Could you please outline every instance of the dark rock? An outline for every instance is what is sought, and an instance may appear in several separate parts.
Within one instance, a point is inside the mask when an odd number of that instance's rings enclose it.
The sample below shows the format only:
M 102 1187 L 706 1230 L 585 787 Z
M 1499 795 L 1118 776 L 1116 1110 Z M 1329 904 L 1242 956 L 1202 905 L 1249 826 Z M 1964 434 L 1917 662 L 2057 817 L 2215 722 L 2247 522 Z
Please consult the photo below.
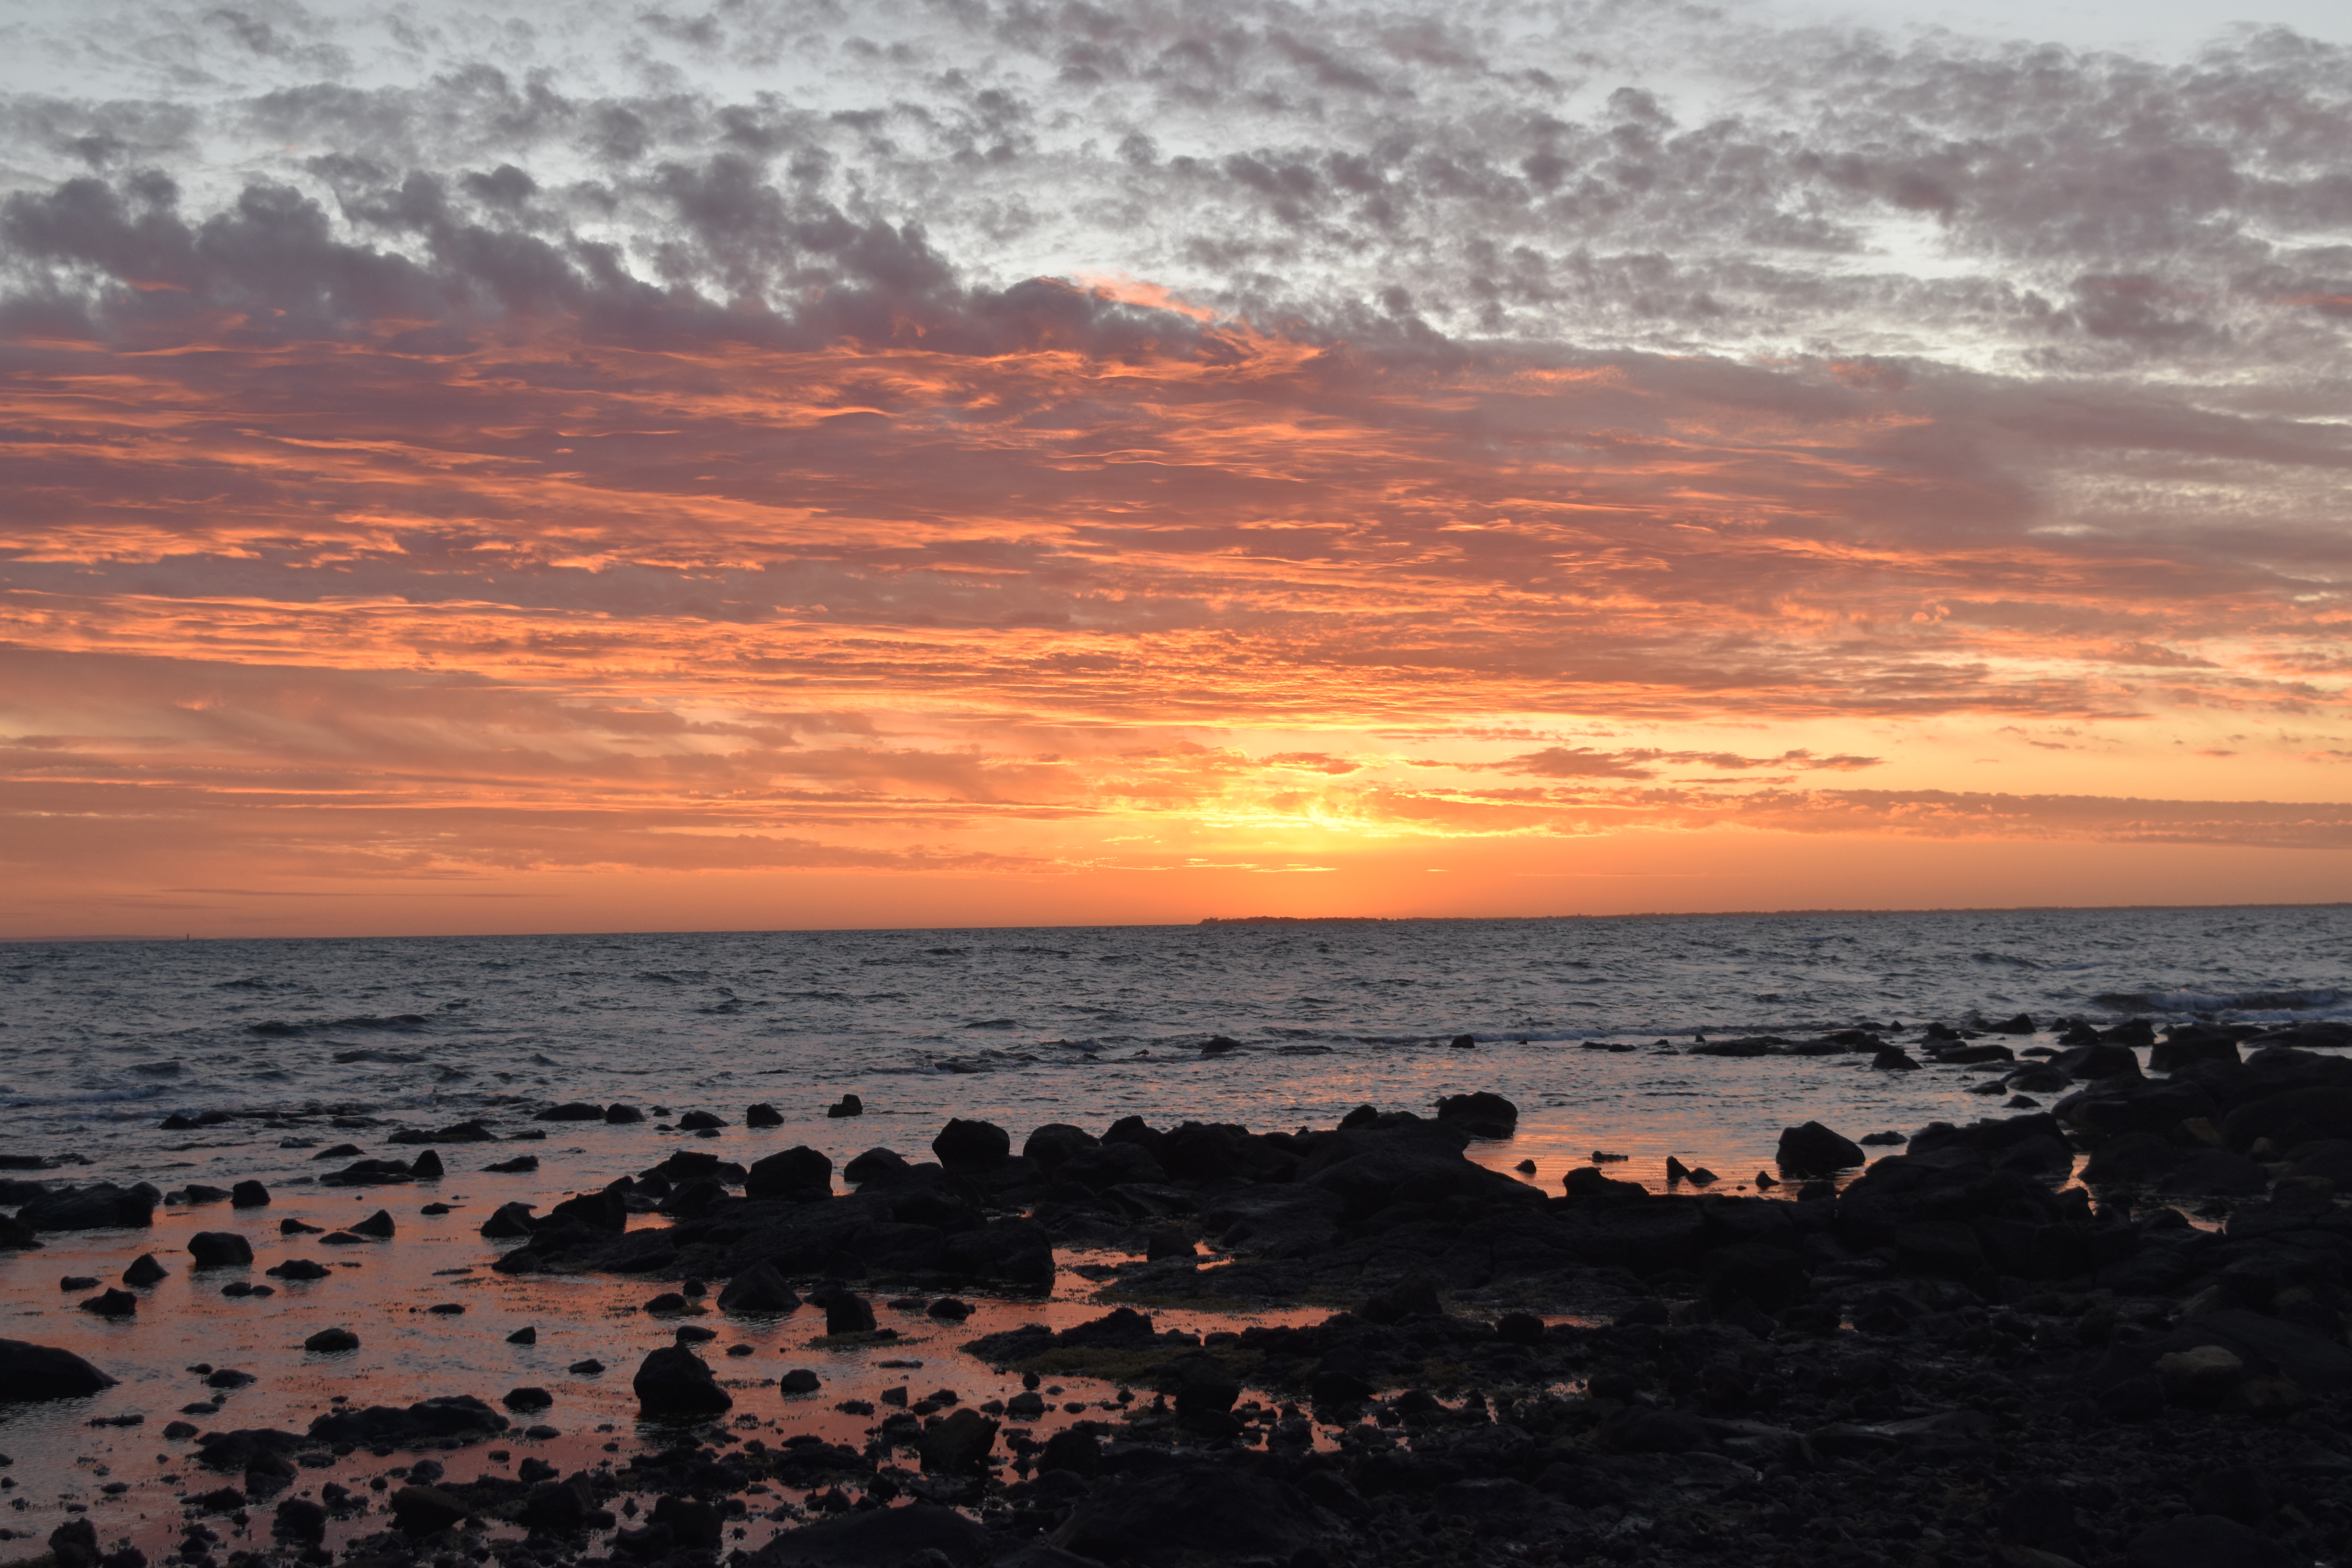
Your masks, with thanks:
M 1436 1102 L 1436 1118 L 1440 1122 L 1458 1128 L 1475 1139 L 1500 1140 L 1513 1136 L 1518 1114 L 1517 1106 L 1508 1100 L 1490 1092 L 1479 1091 L 1446 1097 Z
M 1815 1121 L 1781 1131 L 1775 1159 L 1784 1174 L 1807 1175 L 1829 1175 L 1864 1163 L 1865 1157 L 1858 1145 Z
M 304 1342 L 305 1351 L 319 1353 L 335 1353 L 358 1350 L 361 1342 L 356 1334 L 346 1329 L 338 1327 L 320 1331 L 309 1336 Z
M 567 1365 L 566 1371 L 573 1375 L 585 1376 L 600 1375 L 606 1369 L 600 1361 L 591 1358 Z
M 826 1334 L 831 1335 L 872 1332 L 877 1325 L 869 1300 L 855 1292 L 845 1289 L 835 1289 L 820 1295 L 813 1294 L 809 1300 L 824 1307 L 826 1316 Z
M 916 1444 L 923 1470 L 950 1476 L 979 1473 L 998 1436 L 998 1423 L 971 1407 L 964 1406 L 954 1410 L 923 1433 Z
M 788 1313 L 798 1310 L 803 1300 L 772 1263 L 761 1262 L 738 1274 L 719 1294 L 717 1305 L 724 1311 L 751 1314 Z
M 522 1345 L 534 1345 L 537 1342 L 537 1335 L 535 1326 L 525 1326 L 510 1333 L 506 1340 L 508 1343 Z
M 542 1121 L 599 1121 L 604 1120 L 605 1112 L 603 1107 L 583 1102 L 568 1102 L 551 1107 L 536 1113 L 533 1120 Z
M 746 1195 L 752 1198 L 783 1198 L 810 1201 L 831 1196 L 834 1166 L 830 1157 L 805 1146 L 797 1146 L 764 1157 L 749 1167 L 744 1181 Z
M 310 1235 L 320 1234 L 323 1227 L 308 1224 L 291 1215 L 280 1219 L 279 1227 L 281 1236 Z
M 1674 1411 L 1636 1406 L 1620 1412 L 1604 1422 L 1598 1436 L 1604 1446 L 1633 1453 L 1683 1454 L 1707 1448 L 1710 1443 L 1706 1425 L 1699 1417 Z
M 688 1112 L 678 1118 L 677 1125 L 680 1131 L 698 1131 L 722 1128 L 727 1125 L 723 1119 L 713 1113 L 698 1110 Z
M 1411 1318 L 1443 1317 L 1444 1310 L 1434 1281 L 1425 1273 L 1414 1273 L 1387 1290 L 1366 1300 L 1358 1309 L 1358 1316 L 1376 1324 L 1394 1324 Z
M 1876 1052 L 1870 1065 L 1874 1069 L 1887 1070 L 1916 1070 L 1920 1064 L 1899 1047 L 1890 1047 Z
M 2226 1148 L 2243 1152 L 2259 1139 L 2267 1139 L 2281 1150 L 2291 1150 L 2303 1143 L 2326 1140 L 2352 1139 L 2352 1088 L 2317 1087 L 2262 1097 L 2238 1106 L 2228 1113 L 2220 1129 Z
M 244 1208 L 268 1206 L 271 1201 L 270 1194 L 265 1184 L 256 1179 L 237 1182 L 231 1190 L 230 1197 L 233 1208 Z
M 1047 1439 L 1036 1458 L 1040 1471 L 1064 1470 L 1091 1480 L 1100 1472 L 1102 1445 L 1091 1432 L 1066 1428 L 1056 1432 Z
M 1147 1231 L 1145 1250 L 1147 1261 L 1158 1261 L 1171 1258 L 1191 1258 L 1198 1255 L 1195 1242 L 1181 1231 L 1170 1227 L 1156 1227 Z
M 486 1172 L 497 1173 L 526 1173 L 538 1171 L 541 1163 L 535 1155 L 524 1154 L 503 1161 L 492 1163 L 482 1167 Z
M 780 1391 L 788 1394 L 803 1394 L 816 1393 L 821 1386 L 821 1379 L 815 1372 L 806 1369 L 793 1369 L 784 1373 L 780 1378 L 778 1384 Z
M 1998 1531 L 2003 1542 L 2075 1559 L 2083 1555 L 2072 1498 L 2053 1481 L 2032 1480 L 2021 1485 L 2001 1500 L 1997 1514 Z
M 843 1119 L 857 1117 L 863 1114 L 864 1107 L 860 1097 L 853 1093 L 845 1093 L 838 1101 L 827 1107 L 826 1113 L 829 1119 Z
M 68 1521 L 52 1531 L 48 1540 L 54 1568 L 98 1568 L 100 1554 L 95 1525 L 87 1517 Z
M 1270 1476 L 1219 1467 L 1183 1465 L 1148 1474 L 1118 1477 L 1088 1494 L 1067 1521 L 1048 1538 L 1054 1545 L 1108 1563 L 1171 1564 L 1192 1561 L 1233 1563 L 1252 1559 L 1279 1563 L 1302 1562 L 1301 1554 L 1313 1551 L 1324 1526 L 1313 1505 L 1297 1489 Z
M 328 1278 L 332 1271 L 324 1265 L 312 1259 L 289 1259 L 265 1271 L 268 1277 L 290 1280 L 313 1280 Z
M 629 1213 L 625 1198 L 618 1192 L 604 1190 L 598 1192 L 576 1194 L 555 1205 L 543 1225 L 534 1223 L 533 1230 L 554 1227 L 566 1221 L 575 1222 L 590 1230 L 617 1235 L 625 1232 Z
M 558 1535 L 572 1535 L 588 1527 L 590 1514 L 597 1508 L 593 1488 L 584 1473 L 559 1481 L 546 1479 L 532 1486 L 517 1515 L 517 1521 L 530 1530 Z
M 2095 1041 L 2074 1046 L 2050 1060 L 2050 1067 L 2072 1079 L 2091 1081 L 2120 1077 L 2136 1078 L 2143 1075 L 2137 1055 L 2125 1045 Z
M 377 1406 L 333 1411 L 314 1418 L 308 1427 L 309 1437 L 322 1443 L 411 1447 L 441 1441 L 470 1441 L 508 1430 L 509 1420 L 472 1395 L 451 1395 L 428 1399 L 404 1408 Z
M 479 1228 L 479 1235 L 488 1238 L 506 1238 L 528 1236 L 532 1230 L 531 1205 L 519 1202 L 509 1202 L 500 1205 Z
M 926 1310 L 928 1316 L 944 1321 L 960 1322 L 970 1317 L 974 1310 L 971 1304 L 952 1297 L 942 1297 L 931 1301 Z
M 121 1278 L 124 1284 L 135 1287 L 150 1286 L 167 1277 L 169 1273 L 151 1253 L 143 1253 L 126 1268 Z
M 781 1533 L 748 1559 L 747 1568 L 976 1568 L 996 1557 L 996 1543 L 986 1529 L 951 1509 L 919 1501 L 907 1507 L 854 1511 Z
M 782 1126 L 784 1119 L 779 1110 L 772 1105 L 763 1102 L 750 1105 L 745 1111 L 744 1123 L 747 1128 Z
M 445 1175 L 445 1167 L 438 1154 L 430 1148 L 417 1156 L 410 1164 L 410 1171 L 413 1177 L 419 1180 L 437 1179 Z
M 934 1139 L 931 1147 L 945 1170 L 951 1175 L 984 1175 L 1003 1165 L 1010 1155 L 1011 1141 L 1005 1130 L 985 1121 L 951 1119 Z
M 2174 1518 L 2151 1526 L 2131 1539 L 2125 1556 L 2134 1568 L 2287 1568 L 2296 1561 L 2294 1554 L 2281 1543 L 2266 1540 L 2236 1521 L 2218 1515 L 2192 1515 Z
M 1029 1219 L 1003 1219 L 948 1237 L 940 1255 L 942 1268 L 961 1279 L 984 1280 L 1040 1290 L 1051 1289 L 1055 1274 L 1052 1236 L 1040 1224 Z
M 416 1179 L 417 1173 L 415 1165 L 395 1160 L 372 1158 L 356 1161 L 349 1166 L 318 1178 L 320 1185 L 336 1187 L 404 1184 Z M 436 1157 L 435 1168 L 437 1173 L 438 1164 Z
M 843 1179 L 855 1185 L 877 1184 L 888 1185 L 908 1179 L 916 1168 L 894 1151 L 877 1146 L 853 1157 L 842 1169 Z
M 551 1407 L 554 1401 L 548 1390 L 535 1386 L 521 1386 L 509 1390 L 502 1398 L 501 1403 L 508 1410 L 520 1414 L 540 1411 Z
M 1024 1143 L 1022 1153 L 1049 1173 L 1055 1171 L 1072 1157 L 1097 1150 L 1101 1146 L 1098 1140 L 1076 1126 L 1064 1123 L 1049 1123 L 1036 1128 Z
M 467 1518 L 471 1510 L 464 1500 L 435 1486 L 407 1485 L 395 1489 L 390 1500 L 390 1510 L 399 1531 L 413 1537 L 428 1535 L 455 1527 Z
M 306 1545 L 316 1545 L 323 1540 L 328 1521 L 326 1510 L 320 1503 L 305 1499 L 292 1498 L 282 1500 L 277 1505 L 272 1521 L 272 1533 L 276 1538 Z
M 101 1317 L 115 1318 L 135 1318 L 139 1298 L 121 1289 L 110 1289 L 100 1295 L 87 1299 L 79 1303 L 79 1309 Z
M 394 1221 L 386 1210 L 380 1210 L 366 1218 L 352 1225 L 348 1228 L 352 1233 L 378 1239 L 391 1239 L 395 1233 Z
M 633 1124 L 644 1121 L 644 1113 L 635 1107 L 625 1104 L 616 1103 L 606 1107 L 602 1119 L 608 1124 Z
M 1761 1311 L 1776 1313 L 1809 1297 L 1810 1280 L 1803 1257 L 1784 1247 L 1753 1242 L 1731 1244 L 1710 1251 L 1702 1261 L 1700 1274 L 1702 1297 L 1719 1313 L 1744 1300 Z
M 2277 1503 L 2272 1489 L 2263 1472 L 2248 1464 L 2222 1468 L 2201 1474 L 2190 1488 L 2189 1501 L 2199 1512 L 2223 1515 L 2249 1527 L 2259 1526 L 2271 1516 Z
M 2037 1032 L 2032 1019 L 2029 1014 L 2021 1013 L 2006 1021 L 1984 1026 L 1988 1032 L 2015 1036 L 2031 1036 Z
M 227 1190 L 206 1184 L 191 1183 L 181 1195 L 188 1205 L 196 1205 L 226 1201 L 231 1195 Z
M 186 1247 L 197 1268 L 249 1265 L 255 1260 L 251 1246 L 241 1234 L 226 1232 L 198 1232 L 191 1237 Z
M 78 1188 L 58 1188 L 26 1200 L 16 1217 L 20 1226 L 36 1232 L 100 1228 L 144 1228 L 151 1226 L 157 1195 L 152 1188 L 142 1184 L 127 1188 L 103 1183 Z
M 732 1397 L 718 1384 L 710 1369 L 688 1349 L 675 1345 L 654 1350 L 645 1357 L 633 1380 L 633 1388 L 645 1413 L 652 1416 L 693 1417 L 719 1415 L 733 1407 Z

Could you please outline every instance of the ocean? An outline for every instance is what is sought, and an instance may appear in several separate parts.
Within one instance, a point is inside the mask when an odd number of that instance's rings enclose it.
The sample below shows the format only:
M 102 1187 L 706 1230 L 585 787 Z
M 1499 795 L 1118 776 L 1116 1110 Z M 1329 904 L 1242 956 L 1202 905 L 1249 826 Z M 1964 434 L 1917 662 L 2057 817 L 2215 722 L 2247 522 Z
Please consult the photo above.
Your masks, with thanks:
M 80 1513 L 155 1558 L 179 1543 L 183 1501 L 216 1486 L 184 1440 L 196 1429 L 301 1428 L 330 1408 L 536 1387 L 555 1402 L 488 1445 L 446 1456 L 454 1478 L 539 1458 L 570 1472 L 674 1440 L 638 1416 L 628 1372 L 677 1329 L 646 1307 L 661 1280 L 496 1272 L 482 1218 L 511 1200 L 545 1205 L 693 1148 L 744 1163 L 803 1142 L 842 1163 L 876 1144 L 920 1159 L 948 1117 L 996 1121 L 1020 1143 L 1041 1122 L 1230 1121 L 1261 1130 L 1329 1125 L 1359 1104 L 1425 1112 L 1442 1094 L 1491 1089 L 1520 1107 L 1517 1134 L 1471 1154 L 1550 1191 L 1597 1151 L 1627 1156 L 1608 1172 L 1661 1187 L 1669 1153 L 1745 1189 L 1788 1124 L 1816 1119 L 1850 1136 L 2000 1113 L 1983 1068 L 1874 1071 L 1868 1054 L 1728 1058 L 1689 1054 L 1698 1037 L 1806 1036 L 1866 1023 L 1912 1044 L 1921 1025 L 2032 1017 L 2042 1045 L 2063 1019 L 2308 1020 L 2352 1014 L 2352 909 L 2336 907 L 1414 922 L 1229 923 L 1195 927 L 22 944 L 0 949 L 0 1151 L 68 1163 L 9 1177 L 152 1184 L 171 1194 L 150 1229 L 45 1233 L 40 1250 L 0 1252 L 0 1337 L 71 1349 L 120 1381 L 92 1397 L 0 1406 L 1 1535 L 35 1542 Z M 722 1440 L 867 1442 L 874 1400 L 905 1388 L 1009 1401 L 1021 1384 L 961 1349 L 970 1338 L 1034 1321 L 1066 1327 L 1106 1311 L 1095 1284 L 1135 1255 L 1062 1247 L 1050 1299 L 972 1295 L 970 1320 L 942 1324 L 919 1299 L 874 1302 L 902 1336 L 882 1351 L 824 1342 L 821 1314 L 713 1316 L 709 1356 L 738 1404 Z M 413 1156 L 392 1135 L 481 1118 L 501 1141 L 444 1145 L 442 1179 L 354 1191 L 316 1182 L 356 1154 Z M 1252 1323 L 1319 1321 L 1328 1307 L 1225 1311 L 1156 1308 L 1158 1327 L 1208 1336 Z M 1073 1376 L 1048 1387 L 1052 1422 L 1119 1418 L 1118 1388 Z M 383 1487 L 426 1473 L 362 1448 L 295 1483 Z M 143 1252 L 164 1267 L 127 1318 L 78 1310 Z M 191 1238 L 223 1229 L 248 1237 L 256 1261 L 221 1270 L 192 1267 Z M 536 1111 L 567 1100 L 638 1106 L 642 1122 L 534 1122 Z M 394 1237 L 331 1250 L 285 1221 L 333 1230 L 383 1208 Z M 264 1541 L 268 1520 L 214 1513 L 224 1552 Z M 264 1182 L 269 1206 L 237 1210 L 187 1189 Z M 292 1255 L 331 1258 L 324 1278 L 297 1281 L 265 1272 Z M 304 1342 L 323 1328 L 352 1329 L 358 1348 L 320 1353 Z M 799 1516 L 782 1510 L 743 1523 L 751 1549 Z M 383 1525 L 366 1512 L 337 1518 L 331 1547 Z M 786 1370 L 817 1372 L 819 1393 L 780 1393 Z M 781 1126 L 745 1126 L 751 1103 L 774 1105 Z M 700 1136 L 677 1125 L 692 1110 L 724 1122 Z M 520 1150 L 538 1156 L 536 1171 L 492 1171 Z M 845 1093 L 865 1114 L 824 1114 Z

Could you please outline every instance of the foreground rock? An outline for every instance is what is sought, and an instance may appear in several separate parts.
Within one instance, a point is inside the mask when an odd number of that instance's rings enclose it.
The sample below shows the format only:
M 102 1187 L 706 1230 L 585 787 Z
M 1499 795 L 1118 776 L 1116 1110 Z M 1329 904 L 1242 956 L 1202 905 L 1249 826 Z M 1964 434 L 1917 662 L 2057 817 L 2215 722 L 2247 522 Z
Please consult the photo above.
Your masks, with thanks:
M 69 1351 L 9 1339 L 0 1339 L 0 1402 L 33 1402 L 88 1395 L 115 1385 L 115 1380 Z

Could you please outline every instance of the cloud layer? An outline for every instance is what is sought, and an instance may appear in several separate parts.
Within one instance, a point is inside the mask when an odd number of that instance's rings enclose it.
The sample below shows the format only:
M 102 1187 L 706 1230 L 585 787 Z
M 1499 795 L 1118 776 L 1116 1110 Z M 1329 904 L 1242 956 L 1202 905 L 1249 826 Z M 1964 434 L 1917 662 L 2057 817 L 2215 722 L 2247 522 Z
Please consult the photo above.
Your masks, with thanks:
M 2243 32 L 2189 62 L 1764 25 L 1757 14 L 1668 7 L 913 6 L 865 13 L 745 4 L 684 13 L 322 12 L 289 5 L 23 20 L 0 198 L 0 778 L 21 868 L 139 884 L 145 832 L 327 884 L 575 870 L 1081 874 L 1225 858 L 1271 868 L 1327 863 L 1365 845 L 1656 831 L 1995 838 L 2347 849 L 2345 335 L 2352 323 L 2352 92 L 2345 51 L 2282 32 Z

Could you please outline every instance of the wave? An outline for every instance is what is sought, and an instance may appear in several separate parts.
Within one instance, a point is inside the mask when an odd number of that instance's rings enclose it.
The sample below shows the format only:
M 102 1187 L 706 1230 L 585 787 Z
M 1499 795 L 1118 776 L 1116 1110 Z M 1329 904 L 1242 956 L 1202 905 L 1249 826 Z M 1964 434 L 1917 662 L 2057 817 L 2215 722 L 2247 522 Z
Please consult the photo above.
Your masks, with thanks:
M 400 1014 L 389 1016 L 358 1016 L 335 1019 L 296 1022 L 278 1019 L 267 1020 L 246 1025 L 246 1033 L 272 1037 L 291 1037 L 312 1032 L 337 1029 L 360 1030 L 410 1030 L 425 1026 L 428 1021 L 423 1015 Z
M 2336 988 L 2314 988 L 2234 992 L 2161 991 L 2100 993 L 2090 998 L 2093 1005 L 2115 1012 L 2134 1013 L 2306 1012 L 2344 1006 L 2347 996 Z
M 29 1095 L 1 1090 L 7 1097 L 0 1101 L 0 1108 L 20 1109 L 74 1104 L 100 1104 L 151 1100 L 165 1093 L 173 1087 L 159 1083 L 123 1089 L 71 1092 L 50 1095 Z

